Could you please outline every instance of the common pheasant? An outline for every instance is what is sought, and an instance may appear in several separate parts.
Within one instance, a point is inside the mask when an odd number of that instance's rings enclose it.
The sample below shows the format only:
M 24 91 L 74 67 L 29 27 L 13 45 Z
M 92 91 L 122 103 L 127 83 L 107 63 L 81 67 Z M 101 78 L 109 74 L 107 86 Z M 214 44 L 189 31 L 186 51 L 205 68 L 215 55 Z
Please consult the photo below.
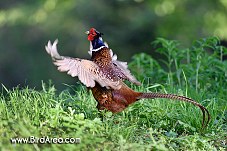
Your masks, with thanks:
M 210 115 L 207 109 L 203 106 L 192 99 L 187 97 L 173 94 L 167 94 L 157 93 L 149 92 L 151 93 L 136 92 L 127 86 L 124 82 L 125 79 L 137 85 L 140 85 L 140 82 L 131 74 L 129 70 L 126 62 L 122 62 L 117 60 L 117 56 L 113 54 L 107 43 L 103 42 L 102 35 L 103 34 L 92 28 L 85 33 L 88 35 L 88 39 L 90 42 L 90 49 L 88 52 L 91 56 L 90 60 L 60 56 L 58 52 L 57 47 L 58 40 L 55 40 L 53 44 L 49 41 L 46 47 L 45 47 L 48 54 L 50 54 L 52 58 L 54 63 L 58 68 L 59 72 L 66 72 L 73 77 L 79 76 L 78 78 L 87 88 L 91 89 L 93 95 L 97 102 L 98 102 L 97 107 L 100 110 L 106 109 L 114 113 L 120 112 L 126 108 L 131 104 L 141 99 L 146 98 L 154 99 L 155 98 L 165 98 L 183 101 L 191 103 L 200 108 L 202 112 L 203 116 L 202 127 L 204 127 L 209 123 L 210 119 Z

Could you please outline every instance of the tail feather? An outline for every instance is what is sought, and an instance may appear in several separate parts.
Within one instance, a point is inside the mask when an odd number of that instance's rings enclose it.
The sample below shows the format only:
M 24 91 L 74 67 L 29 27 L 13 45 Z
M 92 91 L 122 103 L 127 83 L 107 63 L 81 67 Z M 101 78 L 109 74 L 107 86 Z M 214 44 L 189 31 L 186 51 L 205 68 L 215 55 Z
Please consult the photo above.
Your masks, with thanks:
M 169 94 L 155 93 L 142 93 L 138 98 L 138 99 L 147 98 L 166 98 L 171 99 L 178 100 L 191 103 L 196 106 L 200 108 L 202 112 L 203 116 L 202 127 L 205 128 L 208 124 L 210 120 L 210 118 L 211 118 L 208 110 L 203 106 L 194 100 L 190 98 L 183 96 L 181 96 L 173 94 Z M 207 115 L 207 122 L 206 119 L 206 113 Z

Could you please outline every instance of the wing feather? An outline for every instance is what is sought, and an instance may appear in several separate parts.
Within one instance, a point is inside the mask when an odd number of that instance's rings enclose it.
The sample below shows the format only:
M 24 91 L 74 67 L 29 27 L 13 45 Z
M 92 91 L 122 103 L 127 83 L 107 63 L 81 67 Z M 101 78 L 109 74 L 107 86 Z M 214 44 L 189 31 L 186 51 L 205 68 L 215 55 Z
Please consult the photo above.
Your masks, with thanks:
M 58 41 L 56 39 L 52 46 L 50 40 L 48 43 L 46 47 L 45 47 L 48 54 L 50 54 L 53 60 L 54 60 L 54 64 L 57 66 L 59 71 L 62 72 L 66 72 L 73 77 L 79 76 L 78 77 L 78 78 L 82 83 L 88 87 L 93 87 L 95 86 L 95 82 L 97 82 L 103 87 L 110 87 L 114 89 L 120 89 L 121 87 L 120 79 L 115 81 L 114 81 L 106 76 L 101 70 L 98 65 L 91 61 L 83 59 L 60 56 L 57 50 L 57 45 Z
M 110 51 L 112 59 L 113 64 L 116 66 L 116 70 L 121 73 L 119 74 L 121 75 L 119 75 L 122 79 L 127 80 L 137 85 L 141 85 L 141 84 L 130 72 L 128 68 L 127 62 L 124 62 L 117 60 L 117 55 L 112 53 L 114 52 L 110 49 Z

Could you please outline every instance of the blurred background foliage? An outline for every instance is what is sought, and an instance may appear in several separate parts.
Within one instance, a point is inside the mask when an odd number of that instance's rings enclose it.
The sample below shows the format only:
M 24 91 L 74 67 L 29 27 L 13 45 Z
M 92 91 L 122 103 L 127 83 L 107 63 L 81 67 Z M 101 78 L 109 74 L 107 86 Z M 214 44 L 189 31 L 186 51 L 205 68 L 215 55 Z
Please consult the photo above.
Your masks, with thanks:
M 46 81 L 52 79 L 59 89 L 64 89 L 63 83 L 74 84 L 78 81 L 63 73 L 59 73 L 52 63 L 50 58 L 45 51 L 44 47 L 50 39 L 52 41 L 59 38 L 59 50 L 62 55 L 84 58 L 89 58 L 87 52 L 89 48 L 89 43 L 84 32 L 91 27 L 94 27 L 104 34 L 103 38 L 118 56 L 119 60 L 127 61 L 131 61 L 133 54 L 144 52 L 157 59 L 163 57 L 156 53 L 151 44 L 157 37 L 179 40 L 185 48 L 190 45 L 195 40 L 203 37 L 212 36 L 216 36 L 220 38 L 225 45 L 227 38 L 227 0 L 164 0 L 97 0 L 93 1 L 85 0 L 69 0 L 65 1 L 55 0 L 41 0 L 37 1 L 23 0 L 0 0 L 0 82 L 9 88 L 19 85 L 27 85 L 38 88 L 41 86 L 41 80 Z

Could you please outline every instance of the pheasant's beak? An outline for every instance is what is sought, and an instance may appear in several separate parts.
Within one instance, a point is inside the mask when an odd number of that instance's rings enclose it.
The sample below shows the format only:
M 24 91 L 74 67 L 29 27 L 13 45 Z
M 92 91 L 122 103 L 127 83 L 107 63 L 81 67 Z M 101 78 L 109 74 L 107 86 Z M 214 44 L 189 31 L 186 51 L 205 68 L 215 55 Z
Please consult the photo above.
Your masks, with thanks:
M 88 35 L 88 34 L 91 32 L 87 31 L 84 33 Z

